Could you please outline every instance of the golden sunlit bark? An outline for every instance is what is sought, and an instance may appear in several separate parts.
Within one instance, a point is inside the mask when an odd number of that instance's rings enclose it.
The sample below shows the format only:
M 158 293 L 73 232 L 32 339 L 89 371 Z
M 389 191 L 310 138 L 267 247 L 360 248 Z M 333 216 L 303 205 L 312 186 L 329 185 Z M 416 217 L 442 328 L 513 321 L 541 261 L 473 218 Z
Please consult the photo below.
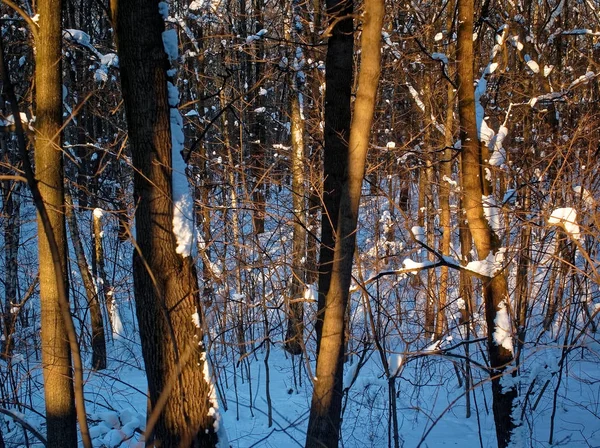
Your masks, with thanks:
M 478 138 L 474 84 L 473 53 L 473 26 L 474 4 L 473 0 L 458 0 L 457 77 L 461 143 L 462 141 L 462 157 L 461 161 L 462 175 L 463 205 L 471 234 L 480 260 L 485 260 L 489 255 L 493 255 L 499 250 L 499 240 L 485 217 L 482 198 L 485 188 L 483 147 Z M 483 280 L 485 313 L 487 328 L 487 340 L 491 369 L 490 374 L 492 382 L 493 409 L 499 448 L 505 448 L 509 443 L 515 424 L 512 418 L 512 408 L 516 392 L 515 387 L 502 387 L 501 378 L 514 359 L 512 350 L 495 340 L 494 336 L 497 329 L 496 318 L 502 307 L 509 307 L 508 288 L 504 272 Z M 511 329 L 502 329 L 507 332 Z
M 61 145 L 62 109 L 62 84 L 61 61 L 62 56 L 61 13 L 61 0 L 44 0 L 37 3 L 40 17 L 38 42 L 44 42 L 36 47 L 36 117 L 35 160 L 37 185 L 46 207 L 49 221 L 57 244 L 63 271 L 57 276 L 52 259 L 50 244 L 40 215 L 38 215 L 38 244 L 40 279 L 41 323 L 41 345 L 46 413 L 48 447 L 77 446 L 75 405 L 71 365 L 71 356 L 65 323 L 60 311 L 58 278 L 62 278 L 64 290 L 68 291 L 66 272 L 67 246 L 64 206 L 63 158 Z
M 343 379 L 344 335 L 346 312 L 348 303 L 357 228 L 359 205 L 374 112 L 381 67 L 381 33 L 385 6 L 383 0 L 366 0 L 364 5 L 363 24 L 361 39 L 361 59 L 358 80 L 358 89 L 355 103 L 348 148 L 347 175 L 342 187 L 331 280 L 325 302 L 325 310 L 308 428 L 306 447 L 337 447 L 340 432 Z

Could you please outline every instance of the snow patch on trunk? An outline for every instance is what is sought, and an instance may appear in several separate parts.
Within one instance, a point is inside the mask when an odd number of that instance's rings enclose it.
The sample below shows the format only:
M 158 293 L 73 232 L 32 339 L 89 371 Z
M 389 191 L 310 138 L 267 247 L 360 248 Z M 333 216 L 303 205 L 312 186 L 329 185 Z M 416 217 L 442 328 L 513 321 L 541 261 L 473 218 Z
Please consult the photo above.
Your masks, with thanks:
M 495 344 L 502 347 L 511 352 L 513 352 L 513 345 L 510 319 L 508 314 L 506 302 L 503 300 L 499 305 L 494 321 L 495 327 L 493 338 Z

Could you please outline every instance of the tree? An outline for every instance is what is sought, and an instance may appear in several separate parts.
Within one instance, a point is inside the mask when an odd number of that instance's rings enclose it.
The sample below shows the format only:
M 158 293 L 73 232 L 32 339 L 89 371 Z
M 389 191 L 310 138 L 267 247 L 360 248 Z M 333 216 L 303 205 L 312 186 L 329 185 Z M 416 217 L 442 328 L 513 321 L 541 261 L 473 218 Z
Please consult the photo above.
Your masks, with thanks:
M 137 206 L 135 216 L 137 237 L 133 263 L 133 271 L 136 307 L 149 390 L 149 418 L 146 439 L 163 447 L 178 447 L 183 446 L 210 447 L 216 444 L 214 409 L 210 397 L 210 387 L 203 344 L 202 315 L 196 272 L 191 256 L 180 249 L 174 233 L 173 160 L 172 150 L 183 134 L 170 119 L 177 120 L 178 112 L 169 98 L 175 91 L 167 89 L 167 70 L 169 66 L 162 37 L 169 38 L 159 11 L 159 1 L 115 0 L 111 5 L 117 40 L 123 93 L 134 169 L 134 192 Z
M 98 289 L 88 265 L 80 235 L 78 223 L 70 191 L 65 190 L 65 211 L 69 229 L 78 267 L 80 272 L 86 295 L 90 316 L 91 325 L 92 365 L 93 370 L 101 370 L 106 368 L 107 358 L 105 333 L 101 307 L 98 295 Z
M 331 32 L 327 46 L 325 84 L 326 84 L 324 113 L 325 117 L 323 169 L 323 187 L 321 233 L 321 243 L 319 253 L 318 307 L 317 321 L 315 325 L 317 341 L 317 352 L 320 343 L 323 323 L 326 314 L 325 299 L 328 291 L 332 273 L 335 239 L 334 234 L 337 227 L 343 178 L 345 173 L 351 120 L 351 108 L 350 104 L 353 74 L 353 58 L 354 42 L 352 12 L 353 12 L 353 0 L 326 0 L 326 6 Z
M 494 257 L 500 248 L 499 239 L 485 216 L 482 198 L 484 193 L 485 171 L 486 162 L 483 155 L 483 146 L 478 135 L 478 126 L 476 114 L 476 100 L 474 88 L 473 51 L 473 26 L 474 4 L 473 0 L 458 0 L 457 82 L 462 152 L 461 164 L 462 172 L 463 204 L 470 232 L 480 260 L 485 260 L 490 256 Z M 483 280 L 484 294 L 485 318 L 487 326 L 487 343 L 491 368 L 490 373 L 492 384 L 493 408 L 498 444 L 500 448 L 508 447 L 515 424 L 512 414 L 513 403 L 517 392 L 514 386 L 502 387 L 501 380 L 514 360 L 511 336 L 499 338 L 496 331 L 510 333 L 510 328 L 502 328 L 508 321 L 508 287 L 504 272 L 500 272 Z
M 47 215 L 56 244 L 61 265 L 61 273 L 55 272 L 58 266 L 54 263 L 49 235 L 42 214 L 38 213 L 38 246 L 40 277 L 41 324 L 41 336 L 48 447 L 77 446 L 75 405 L 71 365 L 71 355 L 66 325 L 61 314 L 60 289 L 68 291 L 66 263 L 67 257 L 67 242 L 64 207 L 64 176 L 62 146 L 62 82 L 61 61 L 62 57 L 61 0 L 44 0 L 38 3 L 40 18 L 37 42 L 42 44 L 37 46 L 35 78 L 36 88 L 36 120 L 35 153 L 36 181 L 47 211 Z
M 352 119 L 346 164 L 347 170 L 343 179 L 341 194 L 331 277 L 324 305 L 324 316 L 307 434 L 306 447 L 337 447 L 340 432 L 343 379 L 344 335 L 352 274 L 353 259 L 355 248 L 359 206 L 374 113 L 381 66 L 381 34 L 385 5 L 383 0 L 366 0 L 364 5 L 363 26 L 361 37 L 361 59 L 358 80 L 358 89 Z M 328 219 L 325 215 L 322 220 Z

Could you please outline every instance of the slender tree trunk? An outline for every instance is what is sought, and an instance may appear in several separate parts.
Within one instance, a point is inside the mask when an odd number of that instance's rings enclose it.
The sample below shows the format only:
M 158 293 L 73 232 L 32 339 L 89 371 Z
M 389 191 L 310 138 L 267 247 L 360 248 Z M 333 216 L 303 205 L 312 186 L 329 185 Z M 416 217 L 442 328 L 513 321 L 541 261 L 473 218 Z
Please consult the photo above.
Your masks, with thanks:
M 68 292 L 68 282 L 66 273 L 67 243 L 64 208 L 64 191 L 62 141 L 62 84 L 61 61 L 62 56 L 61 13 L 61 0 L 45 0 L 38 3 L 38 11 L 40 15 L 39 41 L 44 43 L 37 46 L 35 79 L 36 83 L 36 131 L 35 160 L 37 185 L 44 202 L 62 263 L 62 272 L 59 277 L 55 271 L 49 241 L 40 215 L 38 213 L 38 246 L 40 278 L 41 324 L 41 345 L 44 382 L 48 447 L 77 446 L 76 417 L 71 366 L 71 356 L 65 323 L 61 314 L 57 278 L 62 278 L 64 289 Z
M 326 315 L 325 298 L 328 292 L 332 273 L 334 255 L 335 231 L 337 227 L 342 187 L 344 179 L 348 154 L 348 142 L 351 120 L 351 109 L 350 105 L 353 74 L 353 62 L 354 42 L 352 13 L 353 9 L 353 0 L 326 0 L 326 6 L 330 24 L 334 24 L 329 39 L 326 59 L 325 126 L 324 137 L 325 149 L 324 153 L 323 196 L 321 227 L 321 242 L 319 258 L 318 301 L 317 319 L 315 326 L 317 341 L 317 352 L 320 344 L 323 324 Z
M 6 359 L 11 358 L 14 345 L 14 340 L 13 335 L 18 314 L 17 309 L 18 267 L 18 256 L 21 220 L 20 219 L 20 200 L 17 196 L 20 191 L 20 182 L 7 181 L 2 181 L 3 215 L 4 219 L 2 224 L 4 237 L 5 250 L 5 306 L 3 335 L 4 337 L 1 349 L 2 356 Z M 6 155 L 4 159 L 8 161 L 10 166 L 14 166 L 14 156 L 8 155 L 8 145 L 3 144 Z
M 173 231 L 174 210 L 172 188 L 172 133 L 170 116 L 179 112 L 169 107 L 166 72 L 169 67 L 161 36 L 164 29 L 164 22 L 159 14 L 158 1 L 130 0 L 114 0 L 111 4 L 117 38 L 122 84 L 134 169 L 134 193 L 137 205 L 136 214 L 137 249 L 134 255 L 133 272 L 136 307 L 149 390 L 149 418 L 146 439 L 163 447 L 211 447 L 216 445 L 215 421 L 210 394 L 211 386 L 203 371 L 207 369 L 202 332 L 202 312 L 195 268 L 191 257 L 177 253 L 178 244 Z
M 484 260 L 490 255 L 495 255 L 499 248 L 499 241 L 484 215 L 482 196 L 484 192 L 484 186 L 482 146 L 479 142 L 475 109 L 473 57 L 473 26 L 474 0 L 458 0 L 457 78 L 462 155 L 463 206 L 465 210 L 469 228 L 480 260 Z M 488 349 L 491 368 L 490 374 L 492 382 L 493 408 L 498 444 L 500 448 L 508 446 L 515 424 L 512 418 L 512 409 L 516 393 L 516 387 L 502 387 L 501 378 L 514 359 L 511 335 L 511 328 L 499 328 L 496 319 L 500 311 L 506 318 L 501 321 L 509 321 L 509 300 L 507 282 L 504 274 L 500 273 L 492 278 L 483 279 L 485 313 L 487 328 Z M 497 330 L 506 336 L 500 342 L 496 335 Z
M 251 172 L 252 198 L 254 210 L 253 211 L 253 221 L 255 234 L 259 234 L 264 233 L 265 229 L 267 180 L 265 176 L 266 172 L 266 153 L 265 149 L 266 145 L 266 135 L 265 116 L 264 112 L 252 112 L 253 116 L 252 125 L 252 138 L 250 144 Z M 264 69 L 264 43 L 263 39 L 259 39 L 253 43 L 254 52 L 253 50 L 253 76 L 249 74 L 248 79 L 253 79 L 254 83 L 259 84 L 262 80 Z M 253 0 L 253 12 L 254 32 L 258 33 L 263 27 L 264 0 Z M 255 101 L 254 110 L 262 110 L 264 107 L 264 95 L 257 95 Z
M 344 339 L 344 332 L 352 273 L 353 258 L 355 247 L 359 205 L 373 118 L 381 64 L 381 32 L 385 8 L 383 0 L 366 0 L 364 5 L 363 24 L 361 39 L 361 59 L 357 95 L 351 129 L 347 162 L 347 177 L 343 183 L 339 214 L 331 280 L 325 302 L 325 312 L 322 330 L 322 338 L 318 354 L 317 366 L 306 443 L 306 447 L 337 447 L 340 433 L 343 379 Z
M 115 316 L 114 299 L 114 292 L 109 279 L 106 274 L 105 265 L 105 260 L 103 242 L 103 213 L 102 209 L 96 207 L 93 211 L 92 216 L 93 238 L 94 245 L 93 256 L 93 261 L 94 271 L 97 288 L 98 306 L 101 301 L 101 296 L 105 304 L 113 335 L 116 329 L 113 320 Z
M 440 222 L 443 231 L 440 252 L 444 255 L 449 256 L 452 235 L 450 201 L 450 183 L 452 172 L 452 166 L 453 126 L 453 115 L 455 96 L 453 85 L 449 85 L 447 91 L 447 99 L 448 103 L 446 111 L 445 136 L 444 141 L 445 148 L 442 154 L 442 160 L 440 161 L 439 186 L 439 199 L 441 211 Z M 444 266 L 440 268 L 440 279 L 438 303 L 435 331 L 435 336 L 438 340 L 442 335 L 446 328 L 446 311 L 449 283 L 449 272 L 448 267 Z
M 302 353 L 304 324 L 303 317 L 303 300 L 306 277 L 305 263 L 306 259 L 306 221 L 304 166 L 304 121 L 301 114 L 299 97 L 299 93 L 295 87 L 291 91 L 292 166 L 292 201 L 294 218 L 292 275 L 290 297 L 293 301 L 289 304 L 288 311 L 289 315 L 286 339 L 286 351 L 296 355 Z M 298 84 L 293 80 L 290 86 L 294 87 Z
M 103 318 L 96 286 L 86 258 L 82 242 L 81 241 L 77 220 L 73 206 L 73 202 L 69 192 L 65 190 L 65 210 L 77 263 L 82 278 L 90 312 L 92 337 L 92 368 L 95 370 L 101 370 L 106 368 L 107 357 Z

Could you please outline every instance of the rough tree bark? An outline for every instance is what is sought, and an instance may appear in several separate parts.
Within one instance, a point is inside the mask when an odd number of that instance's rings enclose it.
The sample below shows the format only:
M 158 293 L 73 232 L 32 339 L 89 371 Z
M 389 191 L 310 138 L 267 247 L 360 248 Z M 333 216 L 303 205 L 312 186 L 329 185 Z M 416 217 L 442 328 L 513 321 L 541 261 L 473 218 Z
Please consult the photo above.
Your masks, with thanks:
M 462 146 L 462 157 L 461 161 L 463 189 L 463 204 L 468 222 L 468 226 L 480 260 L 484 260 L 490 255 L 494 255 L 499 249 L 499 241 L 485 217 L 482 198 L 485 179 L 483 174 L 484 164 L 482 146 L 478 137 L 475 103 L 473 57 L 473 30 L 474 0 L 458 0 L 457 72 L 460 131 Z M 502 387 L 500 380 L 514 360 L 513 350 L 506 344 L 496 340 L 495 335 L 498 328 L 496 320 L 499 311 L 509 307 L 507 282 L 503 272 L 493 277 L 483 280 L 485 313 L 487 328 L 487 340 L 491 370 L 490 374 L 492 383 L 493 409 L 498 444 L 500 448 L 508 447 L 515 424 L 512 418 L 512 409 L 516 393 L 516 387 Z M 498 329 L 510 333 L 510 328 Z
M 136 224 L 137 248 L 134 255 L 133 272 L 136 307 L 149 390 L 149 418 L 146 439 L 162 447 L 215 447 L 217 438 L 210 394 L 210 383 L 205 377 L 206 361 L 203 345 L 202 322 L 195 326 L 194 315 L 199 321 L 202 313 L 195 268 L 191 257 L 176 253 L 177 243 L 173 230 L 172 156 L 171 129 L 166 72 L 169 67 L 161 36 L 165 29 L 163 20 L 159 14 L 158 1 L 132 0 L 112 0 L 111 6 L 116 32 L 124 101 L 134 168 L 134 193 L 137 205 L 135 217 Z
M 361 38 L 361 60 L 358 78 L 358 87 L 351 127 L 347 159 L 347 171 L 342 184 L 337 231 L 331 278 L 325 302 L 325 309 L 307 434 L 306 447 L 337 447 L 340 431 L 343 381 L 344 333 L 347 306 L 352 275 L 353 258 L 355 247 L 359 205 L 373 118 L 380 73 L 381 59 L 381 32 L 385 8 L 383 0 L 366 0 L 364 4 L 363 24 Z

